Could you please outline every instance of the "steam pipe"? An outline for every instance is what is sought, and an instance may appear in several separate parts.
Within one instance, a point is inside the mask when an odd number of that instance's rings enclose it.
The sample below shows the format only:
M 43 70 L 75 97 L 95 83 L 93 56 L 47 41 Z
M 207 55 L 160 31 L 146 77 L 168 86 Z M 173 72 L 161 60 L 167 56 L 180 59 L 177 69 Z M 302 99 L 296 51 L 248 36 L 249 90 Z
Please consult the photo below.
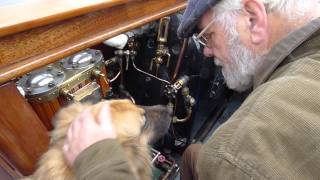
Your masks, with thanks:
M 183 44 L 181 49 L 179 55 L 176 67 L 172 78 L 172 82 L 174 82 L 176 80 L 181 64 L 183 58 L 185 54 L 185 52 L 188 46 L 188 40 L 186 37 L 183 41 Z

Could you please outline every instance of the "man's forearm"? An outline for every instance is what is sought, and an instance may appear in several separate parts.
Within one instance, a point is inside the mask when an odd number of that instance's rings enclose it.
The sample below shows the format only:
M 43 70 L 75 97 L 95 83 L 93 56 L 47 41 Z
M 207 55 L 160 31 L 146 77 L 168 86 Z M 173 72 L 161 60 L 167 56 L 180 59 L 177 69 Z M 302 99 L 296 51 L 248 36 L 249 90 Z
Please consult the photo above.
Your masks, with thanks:
M 109 140 L 104 140 L 100 141 L 89 147 L 81 153 L 76 159 L 74 165 L 74 170 L 76 175 L 76 179 L 82 180 L 87 179 L 93 180 L 102 179 L 134 179 L 134 176 L 129 166 L 126 155 L 123 150 L 121 146 L 117 141 L 112 139 L 107 139 Z

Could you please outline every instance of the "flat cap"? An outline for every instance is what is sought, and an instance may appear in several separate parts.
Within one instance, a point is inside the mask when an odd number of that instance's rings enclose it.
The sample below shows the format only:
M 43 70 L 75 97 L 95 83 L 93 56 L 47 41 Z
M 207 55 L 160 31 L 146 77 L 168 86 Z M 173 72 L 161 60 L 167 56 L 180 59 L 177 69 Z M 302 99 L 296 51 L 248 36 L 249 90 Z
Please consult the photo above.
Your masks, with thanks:
M 191 36 L 195 29 L 200 19 L 204 13 L 212 7 L 216 5 L 217 3 L 221 1 L 222 0 L 188 0 L 188 4 L 186 9 L 183 15 L 182 20 L 178 28 L 177 35 L 178 33 L 178 37 L 183 38 L 185 38 Z

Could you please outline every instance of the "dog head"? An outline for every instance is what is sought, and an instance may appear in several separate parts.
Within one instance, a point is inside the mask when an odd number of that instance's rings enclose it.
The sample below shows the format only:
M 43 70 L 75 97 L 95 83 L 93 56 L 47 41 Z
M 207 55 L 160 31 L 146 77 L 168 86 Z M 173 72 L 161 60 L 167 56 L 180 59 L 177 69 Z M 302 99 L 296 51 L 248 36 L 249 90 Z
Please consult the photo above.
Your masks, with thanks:
M 112 100 L 99 103 L 93 106 L 92 111 L 94 115 L 98 115 L 103 104 L 108 104 L 111 112 L 112 122 L 117 133 L 119 141 L 121 142 L 127 139 L 130 139 L 134 137 L 139 137 L 146 136 L 147 143 L 153 143 L 161 137 L 166 134 L 170 126 L 172 110 L 167 107 L 162 105 L 150 106 L 138 106 L 134 104 L 128 100 Z
M 117 139 L 121 144 L 124 149 L 129 161 L 128 161 L 131 168 L 137 179 L 145 180 L 150 179 L 151 175 L 151 169 L 150 165 L 151 161 L 149 147 L 148 149 L 148 144 L 153 143 L 165 134 L 168 130 L 170 126 L 171 120 L 171 115 L 172 111 L 171 109 L 161 105 L 153 106 L 137 106 L 128 100 L 111 100 L 113 101 L 104 102 L 109 104 L 111 115 L 113 125 L 118 135 Z M 92 114 L 98 114 L 99 110 L 103 104 L 103 103 L 96 104 L 93 111 L 97 111 Z
M 75 103 L 69 106 L 62 109 L 57 115 L 54 120 L 55 124 L 55 128 L 51 133 L 51 143 L 65 138 L 66 133 L 69 126 L 73 119 L 85 109 L 90 108 L 93 115 L 96 120 L 102 106 L 108 104 L 110 108 L 112 120 L 113 125 L 117 133 L 119 140 L 126 139 L 143 135 L 147 135 L 148 137 L 147 142 L 150 143 L 154 142 L 167 133 L 170 126 L 171 120 L 172 109 L 163 105 L 147 106 L 138 106 L 134 104 L 128 100 L 111 100 L 107 101 L 103 101 L 94 105 L 86 104 Z
M 145 114 L 144 115 L 146 120 L 145 121 L 142 131 L 145 133 L 150 133 L 149 140 L 148 139 L 149 144 L 153 144 L 154 143 L 166 134 L 170 126 L 172 117 L 172 108 L 167 107 L 167 106 L 160 105 L 156 105 L 154 106 L 140 106 L 140 108 L 144 109 Z

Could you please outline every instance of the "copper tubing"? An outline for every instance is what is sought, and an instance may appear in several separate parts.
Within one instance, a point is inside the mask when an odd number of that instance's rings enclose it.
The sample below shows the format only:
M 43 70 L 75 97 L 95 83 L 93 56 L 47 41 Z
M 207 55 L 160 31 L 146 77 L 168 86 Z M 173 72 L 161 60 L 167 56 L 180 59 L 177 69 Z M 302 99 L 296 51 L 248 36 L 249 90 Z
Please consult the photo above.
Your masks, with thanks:
M 189 120 L 192 114 L 192 109 L 191 108 L 187 110 L 187 114 L 186 117 L 185 117 L 181 119 L 179 119 L 179 118 L 175 116 L 174 118 L 173 116 L 173 123 L 181 123 L 185 122 Z
M 176 79 L 182 62 L 183 57 L 184 59 L 185 52 L 188 46 L 188 38 L 184 38 L 182 47 L 180 51 L 178 59 L 174 73 L 172 78 L 172 82 L 174 82 Z

